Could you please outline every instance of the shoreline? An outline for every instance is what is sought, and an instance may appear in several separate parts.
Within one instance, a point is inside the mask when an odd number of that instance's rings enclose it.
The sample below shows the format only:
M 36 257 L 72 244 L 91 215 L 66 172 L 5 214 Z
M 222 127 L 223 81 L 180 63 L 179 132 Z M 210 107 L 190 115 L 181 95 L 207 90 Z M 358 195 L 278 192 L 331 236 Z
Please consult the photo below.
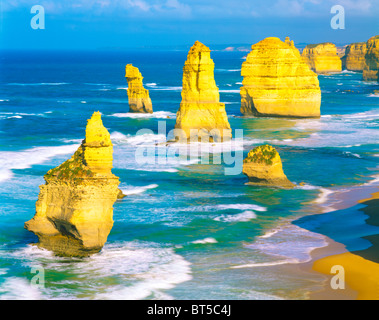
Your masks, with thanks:
M 359 251 L 349 252 L 343 243 L 339 243 L 324 235 L 327 246 L 314 249 L 310 252 L 311 259 L 307 262 L 303 263 L 298 266 L 299 270 L 311 274 L 324 275 L 325 279 L 322 285 L 321 289 L 313 291 L 308 294 L 310 300 L 355 300 L 359 299 L 368 300 L 375 300 L 379 299 L 379 263 L 378 256 L 374 262 L 375 252 L 379 253 L 379 235 L 368 236 L 363 238 L 369 239 L 372 244 L 369 248 Z M 361 209 L 369 218 L 365 221 L 372 225 L 379 226 L 379 218 L 373 214 L 379 212 L 379 189 L 377 185 L 365 184 L 360 186 L 347 189 L 343 189 L 332 193 L 331 199 L 322 204 L 326 210 L 319 214 L 340 210 L 347 209 L 358 204 L 367 205 Z M 343 266 L 345 273 L 345 289 L 332 289 L 331 284 L 331 280 L 336 274 L 331 274 L 331 268 L 336 265 Z

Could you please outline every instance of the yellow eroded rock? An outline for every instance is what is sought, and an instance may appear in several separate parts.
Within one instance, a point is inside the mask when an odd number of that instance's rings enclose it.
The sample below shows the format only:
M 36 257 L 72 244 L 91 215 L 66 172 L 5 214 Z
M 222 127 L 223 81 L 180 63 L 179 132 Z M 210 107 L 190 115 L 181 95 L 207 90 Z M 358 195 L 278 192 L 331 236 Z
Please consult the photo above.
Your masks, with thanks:
M 290 182 L 286 176 L 283 171 L 281 159 L 278 152 L 272 146 L 268 145 L 263 145 L 255 148 L 249 152 L 247 157 L 243 160 L 243 169 L 242 173 L 246 175 L 249 180 L 248 184 L 255 185 L 279 187 L 291 188 L 294 187 L 294 184 Z
M 85 140 L 71 158 L 59 166 L 51 170 L 44 176 L 45 184 L 40 186 L 40 192 L 36 206 L 36 214 L 31 220 L 25 223 L 25 228 L 37 235 L 39 239 L 38 246 L 53 251 L 56 255 L 67 256 L 85 256 L 100 251 L 106 241 L 113 224 L 113 205 L 119 194 L 119 178 L 112 174 L 112 156 L 113 148 L 108 131 L 103 126 L 100 113 L 96 111 L 87 124 Z
M 197 40 L 189 52 L 183 70 L 183 75 L 182 100 L 177 115 L 175 129 L 181 129 L 179 135 L 184 139 L 195 141 L 200 139 L 203 141 L 223 141 L 231 138 L 231 130 L 225 109 L 225 105 L 219 102 L 219 92 L 214 79 L 214 63 L 210 56 L 210 49 Z
M 367 52 L 365 58 L 365 66 L 363 72 L 363 79 L 367 81 L 379 81 L 379 36 L 377 36 L 370 38 L 367 42 Z
M 143 87 L 143 81 L 142 83 L 143 78 L 139 70 L 135 67 L 130 64 L 127 64 L 125 70 L 125 76 L 127 80 L 128 84 L 128 91 L 127 89 L 129 104 L 130 112 L 143 113 L 153 113 L 152 103 L 149 95 L 149 91 Z
M 311 71 L 300 55 L 293 42 L 287 37 L 285 43 L 276 37 L 271 37 L 263 40 L 256 44 L 252 45 L 251 50 L 242 66 L 241 73 L 243 77 L 243 85 L 240 90 L 241 98 L 241 113 L 245 115 L 264 116 L 291 117 L 320 117 L 321 92 L 317 75 Z
M 342 62 L 340 58 L 337 53 L 337 47 L 332 43 L 323 43 L 317 44 L 307 45 L 302 52 L 302 56 L 304 60 L 313 71 L 319 74 L 326 74 L 334 72 L 338 72 L 342 71 Z
M 353 43 L 347 46 L 346 48 L 344 57 L 342 58 L 343 68 L 344 69 L 352 71 L 362 72 L 364 68 L 365 64 L 365 57 L 367 50 L 367 46 L 366 42 L 362 42 L 358 43 Z

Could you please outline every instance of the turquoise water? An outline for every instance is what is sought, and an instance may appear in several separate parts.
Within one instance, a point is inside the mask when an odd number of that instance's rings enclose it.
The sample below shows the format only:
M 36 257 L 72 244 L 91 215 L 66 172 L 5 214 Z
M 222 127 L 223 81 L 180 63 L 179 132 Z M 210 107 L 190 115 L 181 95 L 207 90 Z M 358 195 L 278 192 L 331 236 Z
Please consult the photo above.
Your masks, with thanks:
M 167 132 L 174 128 L 176 112 L 181 100 L 182 68 L 188 52 L 137 52 L 2 52 L 0 98 L 0 298 L 63 299 L 302 299 L 322 281 L 322 276 L 278 271 L 277 267 L 308 261 L 311 248 L 326 246 L 324 234 L 348 244 L 350 250 L 359 250 L 370 245 L 362 236 L 377 233 L 378 229 L 366 225 L 359 208 L 313 216 L 324 211 L 323 206 L 332 193 L 362 185 L 378 186 L 379 143 L 379 97 L 373 94 L 379 85 L 362 81 L 359 73 L 347 72 L 319 77 L 322 94 L 322 119 L 306 119 L 242 118 L 240 112 L 240 71 L 244 53 L 212 51 L 215 68 L 215 78 L 233 130 L 243 129 L 244 142 L 238 141 L 231 146 L 233 152 L 242 151 L 244 156 L 256 145 L 270 143 L 279 150 L 287 177 L 298 186 L 292 190 L 245 186 L 246 178 L 243 174 L 225 175 L 225 164 L 202 164 L 199 157 L 186 158 L 170 157 L 164 163 L 138 164 L 134 154 L 143 144 L 153 146 L 167 137 L 157 130 L 164 123 Z M 86 122 L 94 111 L 101 111 L 104 125 L 109 130 L 114 146 L 114 173 L 120 177 L 120 187 L 128 196 L 114 204 L 114 226 L 102 251 L 86 259 L 59 258 L 29 244 L 38 239 L 23 228 L 23 223 L 33 217 L 39 190 L 45 173 L 71 156 L 84 137 Z M 153 103 L 154 114 L 142 116 L 128 113 L 124 68 L 127 62 L 139 67 Z M 42 266 L 45 271 L 45 288 L 30 286 L 32 266 Z M 212 150 L 203 153 L 215 158 L 226 144 L 216 144 Z M 137 137 L 137 131 L 144 128 L 153 131 Z M 337 220 L 341 229 L 349 230 L 348 237 L 335 227 Z M 157 154 L 168 150 L 163 144 L 156 148 Z

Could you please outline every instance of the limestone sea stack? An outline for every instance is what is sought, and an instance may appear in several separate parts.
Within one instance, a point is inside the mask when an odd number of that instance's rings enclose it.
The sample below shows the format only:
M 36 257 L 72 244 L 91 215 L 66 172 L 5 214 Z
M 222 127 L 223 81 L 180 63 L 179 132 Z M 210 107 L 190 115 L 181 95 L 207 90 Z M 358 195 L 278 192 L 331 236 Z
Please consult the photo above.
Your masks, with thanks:
M 363 71 L 365 64 L 365 57 L 367 50 L 367 46 L 366 42 L 360 42 L 358 43 L 353 43 L 347 46 L 345 52 L 345 54 L 342 59 L 343 69 L 345 69 L 351 71 L 359 72 L 363 72 Z
M 281 159 L 279 154 L 271 145 L 261 145 L 250 151 L 243 162 L 243 174 L 247 175 L 249 181 L 247 184 L 253 185 L 275 187 L 279 187 L 290 188 L 295 187 L 293 183 L 289 181 L 283 171 Z
M 269 37 L 251 46 L 251 51 L 242 65 L 241 74 L 243 77 L 243 85 L 240 90 L 241 98 L 241 113 L 245 115 L 262 116 L 287 117 L 309 118 L 316 117 L 320 117 L 321 92 L 317 75 L 311 71 L 301 57 L 299 52 L 292 41 L 287 37 L 285 43 L 275 37 Z
M 143 78 L 138 68 L 133 66 L 131 64 L 127 64 L 125 70 L 125 76 L 127 80 L 128 84 L 128 90 L 127 90 L 129 105 L 129 111 L 136 113 L 153 113 L 152 102 L 149 96 L 149 91 L 143 87 Z
M 40 186 L 40 193 L 36 205 L 36 214 L 31 220 L 25 223 L 25 228 L 37 235 L 39 239 L 38 246 L 52 251 L 58 256 L 73 256 L 80 257 L 99 252 L 105 243 L 113 225 L 113 205 L 119 194 L 119 178 L 112 174 L 113 148 L 109 133 L 103 125 L 100 112 L 95 112 L 87 123 L 85 139 L 71 158 L 49 172 L 44 176 L 45 184 Z
M 363 72 L 363 80 L 368 81 L 379 81 L 379 35 L 369 39 L 367 42 L 367 50 L 365 58 L 365 66 Z
M 340 58 L 337 53 L 337 47 L 332 43 L 322 43 L 320 44 L 311 44 L 306 46 L 302 52 L 302 56 L 304 60 L 312 70 L 318 74 L 327 74 L 335 72 L 342 72 L 342 62 Z
M 225 104 L 219 102 L 219 91 L 214 78 L 214 63 L 210 55 L 210 49 L 206 46 L 198 41 L 196 41 L 189 51 L 183 70 L 183 83 L 181 95 L 182 99 L 176 118 L 175 129 L 179 129 L 181 138 L 193 141 L 197 141 L 201 139 L 203 141 L 224 141 L 231 138 L 231 128 L 226 113 Z

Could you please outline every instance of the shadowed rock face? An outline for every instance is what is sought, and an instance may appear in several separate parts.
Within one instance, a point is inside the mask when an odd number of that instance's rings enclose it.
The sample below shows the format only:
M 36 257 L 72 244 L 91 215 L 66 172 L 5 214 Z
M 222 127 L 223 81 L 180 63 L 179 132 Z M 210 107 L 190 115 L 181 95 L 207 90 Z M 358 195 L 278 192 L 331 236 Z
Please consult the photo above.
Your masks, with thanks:
M 249 152 L 247 157 L 243 160 L 243 169 L 242 173 L 246 175 L 249 180 L 248 184 L 253 185 L 275 187 L 281 187 L 290 188 L 294 187 L 294 184 L 290 182 L 286 176 L 283 171 L 281 159 L 278 152 L 271 146 L 267 145 L 263 145 L 255 148 Z
M 149 94 L 148 90 L 143 87 L 143 78 L 139 70 L 135 67 L 130 64 L 127 64 L 125 70 L 125 76 L 127 80 L 128 84 L 128 91 L 127 89 L 129 104 L 130 112 L 141 113 L 153 113 L 152 103 Z
M 365 64 L 365 57 L 367 50 L 367 44 L 364 42 L 360 43 L 353 43 L 347 46 L 346 48 L 344 57 L 342 59 L 343 65 L 343 69 L 349 70 L 351 71 L 362 72 L 364 68 Z
M 56 254 L 62 256 L 74 256 L 81 257 L 100 251 L 106 241 L 113 224 L 113 205 L 119 194 L 119 178 L 112 174 L 113 148 L 109 133 L 102 123 L 100 113 L 96 111 L 88 122 L 86 130 L 86 136 L 81 145 L 72 157 L 59 166 L 51 170 L 44 176 L 45 184 L 40 186 L 40 192 L 36 206 L 36 214 L 31 220 L 25 223 L 25 228 L 37 235 L 39 239 L 38 246 L 52 251 Z
M 223 141 L 231 138 L 231 130 L 225 109 L 225 105 L 219 102 L 219 92 L 214 79 L 214 63 L 210 56 L 210 49 L 197 40 L 189 52 L 183 70 L 183 76 L 182 101 L 178 110 L 175 128 L 182 132 L 182 134 L 177 134 L 184 138 L 196 140 L 200 139 L 212 141 Z M 191 129 L 198 132 L 191 136 Z
M 241 113 L 245 115 L 262 116 L 289 117 L 320 117 L 321 92 L 317 75 L 311 71 L 301 57 L 299 52 L 295 47 L 293 42 L 287 37 L 285 43 L 276 37 L 267 38 L 252 46 L 246 60 L 242 65 L 241 74 L 243 77 L 243 86 L 240 90 L 241 98 Z
M 363 72 L 363 79 L 367 81 L 379 81 L 379 36 L 377 36 L 370 38 L 367 42 L 367 52 L 365 58 L 365 66 Z
M 302 52 L 302 56 L 304 60 L 313 71 L 319 74 L 325 74 L 342 71 L 342 62 L 337 54 L 337 50 L 336 46 L 332 43 L 324 43 L 320 44 L 307 45 Z

